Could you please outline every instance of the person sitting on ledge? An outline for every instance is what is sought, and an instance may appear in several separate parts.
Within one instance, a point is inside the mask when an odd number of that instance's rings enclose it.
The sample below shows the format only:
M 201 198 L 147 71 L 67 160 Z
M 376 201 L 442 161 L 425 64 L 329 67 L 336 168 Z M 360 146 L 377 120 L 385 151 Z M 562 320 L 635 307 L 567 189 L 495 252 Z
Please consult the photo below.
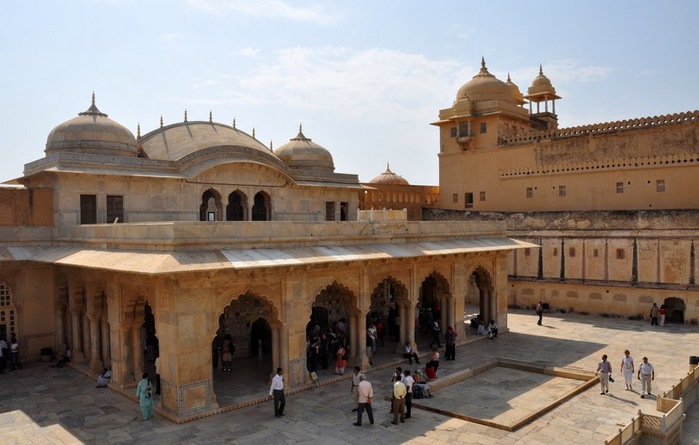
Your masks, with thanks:
M 436 371 L 432 363 L 433 362 L 428 362 L 424 371 L 428 381 L 434 380 L 436 377 Z
M 101 388 L 105 387 L 109 384 L 112 374 L 111 370 L 107 369 L 109 368 L 104 368 L 102 374 L 98 377 L 97 382 L 96 388 Z
M 422 369 L 416 369 L 414 376 L 414 386 L 420 389 L 423 393 L 425 397 L 429 398 L 433 397 L 430 392 L 430 386 L 427 381 Z
M 493 339 L 498 336 L 497 335 L 498 331 L 498 327 L 495 322 L 494 320 L 491 320 L 489 325 L 488 327 L 489 339 Z
M 410 364 L 412 365 L 413 358 L 418 365 L 420 362 L 418 356 L 413 350 L 410 341 L 408 341 L 405 345 L 404 350 L 403 357 L 408 359 Z
M 52 367 L 60 368 L 61 367 L 66 363 L 70 363 L 72 354 L 70 347 L 66 344 L 65 346 L 65 350 L 62 358 L 54 365 Z

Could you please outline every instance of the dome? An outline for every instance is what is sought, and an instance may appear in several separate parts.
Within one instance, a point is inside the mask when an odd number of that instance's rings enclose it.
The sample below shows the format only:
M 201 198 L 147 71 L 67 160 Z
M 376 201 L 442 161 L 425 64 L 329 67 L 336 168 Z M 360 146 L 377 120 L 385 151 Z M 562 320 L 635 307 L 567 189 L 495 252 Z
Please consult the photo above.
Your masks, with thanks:
M 132 133 L 125 127 L 110 119 L 96 107 L 94 93 L 92 99 L 92 104 L 86 111 L 79 113 L 77 117 L 61 124 L 53 129 L 48 136 L 45 151 L 47 155 L 56 152 L 64 152 L 98 154 L 117 156 L 129 156 L 134 157 L 138 156 L 139 148 L 138 144 Z
M 541 64 L 538 76 L 533 80 L 532 84 L 528 90 L 528 95 L 538 95 L 545 94 L 556 95 L 556 91 L 551 82 L 543 73 Z
M 369 183 L 373 184 L 396 185 L 409 185 L 409 182 L 407 180 L 391 171 L 388 162 L 386 171 L 372 179 Z
M 288 167 L 298 169 L 321 169 L 334 171 L 334 162 L 331 153 L 323 147 L 313 142 L 302 133 L 302 126 L 299 126 L 299 134 L 289 142 L 278 148 L 274 152 L 278 158 L 282 160 Z
M 513 101 L 513 97 L 507 84 L 499 80 L 493 75 L 489 73 L 486 67 L 484 59 L 482 59 L 481 68 L 478 74 L 473 77 L 470 81 L 465 84 L 458 90 L 456 100 L 469 100 L 473 101 L 484 100 L 504 100 Z
M 523 94 L 522 94 L 517 85 L 512 82 L 509 74 L 508 72 L 508 76 L 506 84 L 509 88 L 512 95 L 515 99 L 520 105 L 525 103 Z

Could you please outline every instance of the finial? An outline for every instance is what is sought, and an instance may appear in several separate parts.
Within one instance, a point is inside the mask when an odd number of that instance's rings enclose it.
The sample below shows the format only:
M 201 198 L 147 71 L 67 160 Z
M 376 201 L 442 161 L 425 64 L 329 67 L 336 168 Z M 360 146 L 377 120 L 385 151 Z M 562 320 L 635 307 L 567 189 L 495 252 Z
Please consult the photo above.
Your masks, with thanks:
M 387 164 L 387 171 L 390 171 L 390 165 L 388 161 Z
M 486 64 L 483 55 L 482 57 L 481 66 L 484 70 L 486 68 Z
M 210 123 L 214 122 L 212 120 L 212 112 L 210 109 L 209 116 L 209 121 Z
M 302 133 L 302 125 L 300 122 L 299 127 L 299 133 Z
M 543 76 L 542 64 L 540 64 L 539 75 Z
M 140 138 L 141 136 L 140 121 L 137 125 L 137 138 Z
M 273 151 L 273 142 L 274 141 L 270 140 L 270 151 Z
M 234 116 L 232 125 L 235 130 L 236 128 L 236 119 Z
M 184 115 L 184 122 L 188 122 L 187 108 L 186 110 L 185 108 Z
M 164 125 L 163 121 L 163 117 L 161 113 L 160 120 L 160 127 L 161 129 Z
M 95 94 L 93 90 L 92 95 L 92 106 L 95 106 Z
M 511 82 L 510 73 L 508 72 L 507 78 L 507 82 Z
M 255 127 L 253 127 L 252 132 L 252 136 L 255 140 L 256 137 L 255 136 Z

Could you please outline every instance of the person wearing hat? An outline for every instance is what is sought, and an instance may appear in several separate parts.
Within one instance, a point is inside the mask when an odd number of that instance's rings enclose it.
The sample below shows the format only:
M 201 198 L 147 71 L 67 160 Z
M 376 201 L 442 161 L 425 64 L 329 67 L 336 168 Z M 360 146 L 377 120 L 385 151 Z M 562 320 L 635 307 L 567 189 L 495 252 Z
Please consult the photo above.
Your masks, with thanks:
M 373 397 L 373 389 L 371 383 L 367 381 L 364 373 L 360 373 L 359 378 L 360 382 L 358 386 L 358 402 L 357 421 L 352 425 L 358 426 L 362 425 L 363 412 L 366 410 L 371 425 L 375 424 L 374 423 L 373 411 L 371 405 Z

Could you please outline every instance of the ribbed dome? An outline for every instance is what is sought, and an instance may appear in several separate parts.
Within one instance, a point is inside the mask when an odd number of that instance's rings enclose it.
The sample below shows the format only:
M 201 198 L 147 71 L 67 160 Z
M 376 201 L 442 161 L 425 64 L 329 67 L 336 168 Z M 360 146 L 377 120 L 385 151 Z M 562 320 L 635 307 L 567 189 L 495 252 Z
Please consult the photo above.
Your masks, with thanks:
M 334 171 L 334 162 L 331 153 L 323 147 L 313 142 L 302 133 L 302 126 L 299 126 L 299 134 L 289 142 L 278 148 L 274 151 L 275 155 L 283 161 L 288 167 L 298 169 L 318 169 Z
M 512 82 L 509 74 L 508 72 L 508 76 L 506 84 L 510 89 L 510 91 L 512 95 L 519 104 L 523 104 L 525 103 L 523 94 L 521 92 L 517 85 Z
M 396 185 L 409 185 L 409 182 L 407 180 L 391 171 L 388 162 L 386 171 L 372 179 L 369 183 L 375 184 Z
M 538 76 L 534 79 L 531 86 L 529 87 L 528 92 L 529 96 L 530 95 L 542 94 L 547 93 L 552 95 L 556 95 L 556 91 L 551 82 L 543 73 L 541 64 Z
M 465 84 L 458 90 L 456 99 L 457 101 L 466 99 L 471 101 L 488 100 L 502 100 L 513 101 L 514 99 L 510 90 L 507 84 L 499 80 L 493 75 L 489 73 L 486 67 L 484 59 L 482 59 L 481 68 L 478 74 L 473 77 L 470 81 Z
M 93 93 L 91 106 L 75 118 L 61 124 L 53 129 L 48 136 L 45 151 L 47 155 L 56 152 L 64 152 L 98 154 L 134 157 L 138 156 L 139 146 L 132 133 L 125 127 L 110 119 L 96 107 Z

